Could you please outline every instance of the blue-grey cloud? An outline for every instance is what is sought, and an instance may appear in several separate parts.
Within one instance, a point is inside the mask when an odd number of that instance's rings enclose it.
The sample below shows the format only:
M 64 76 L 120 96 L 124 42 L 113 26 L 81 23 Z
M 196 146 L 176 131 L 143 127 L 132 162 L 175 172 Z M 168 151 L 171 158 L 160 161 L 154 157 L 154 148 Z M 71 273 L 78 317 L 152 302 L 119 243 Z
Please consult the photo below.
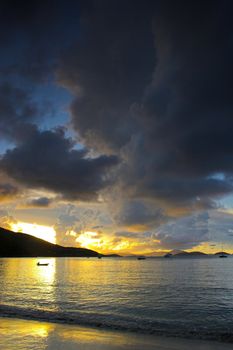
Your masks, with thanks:
M 125 238 L 132 239 L 136 239 L 141 240 L 151 238 L 151 236 L 152 236 L 150 232 L 140 232 L 122 231 L 118 231 L 114 233 L 114 235 L 116 238 L 120 238 L 124 239 Z
M 209 242 L 210 240 L 208 221 L 209 221 L 209 216 L 208 212 L 204 212 L 193 215 L 184 217 L 167 223 L 161 226 L 156 232 L 152 234 L 153 239 L 160 241 L 159 245 L 164 249 L 175 249 L 173 248 L 182 249 L 189 249 L 194 247 L 204 242 Z
M 125 201 L 119 209 L 118 213 L 114 217 L 116 224 L 120 226 L 143 226 L 154 227 L 159 225 L 165 220 L 165 216 L 163 212 L 160 208 L 156 208 L 155 206 L 151 206 L 151 204 L 147 204 L 142 201 L 134 200 L 130 201 Z
M 12 141 L 21 139 L 24 135 L 29 133 L 34 129 L 34 125 L 30 123 L 38 116 L 39 112 L 36 104 L 32 101 L 32 97 L 26 89 L 20 88 L 11 83 L 5 82 L 0 85 L 0 132 L 1 138 L 9 139 Z
M 108 176 L 108 171 L 118 163 L 117 157 L 113 156 L 101 156 L 94 158 L 89 158 L 86 150 L 74 150 L 72 139 L 66 139 L 62 130 L 40 132 L 38 129 L 32 135 L 28 135 L 27 139 L 13 149 L 6 152 L 0 162 L 1 169 L 11 177 L 28 187 L 37 188 L 44 188 L 62 194 L 63 197 L 71 199 L 88 200 L 96 200 L 98 195 L 98 191 L 109 185 L 112 181 Z
M 53 199 L 52 198 L 42 197 L 38 197 L 40 198 L 35 198 L 28 201 L 26 202 L 27 206 L 43 208 L 45 207 L 49 207 L 49 206 L 53 201 Z

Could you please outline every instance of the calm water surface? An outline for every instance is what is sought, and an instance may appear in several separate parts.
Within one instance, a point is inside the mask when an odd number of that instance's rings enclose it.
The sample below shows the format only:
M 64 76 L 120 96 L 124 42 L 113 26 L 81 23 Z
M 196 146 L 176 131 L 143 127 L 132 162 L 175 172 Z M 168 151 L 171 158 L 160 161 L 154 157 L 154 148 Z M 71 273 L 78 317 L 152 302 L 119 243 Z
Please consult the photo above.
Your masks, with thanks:
M 216 258 L 194 259 L 148 259 L 141 261 L 130 259 L 91 259 L 67 258 L 47 259 L 49 266 L 37 266 L 38 259 L 31 258 L 19 259 L 0 259 L 0 316 L 18 317 L 84 325 L 149 333 L 182 336 L 190 336 L 222 340 L 233 341 L 233 258 L 223 259 Z

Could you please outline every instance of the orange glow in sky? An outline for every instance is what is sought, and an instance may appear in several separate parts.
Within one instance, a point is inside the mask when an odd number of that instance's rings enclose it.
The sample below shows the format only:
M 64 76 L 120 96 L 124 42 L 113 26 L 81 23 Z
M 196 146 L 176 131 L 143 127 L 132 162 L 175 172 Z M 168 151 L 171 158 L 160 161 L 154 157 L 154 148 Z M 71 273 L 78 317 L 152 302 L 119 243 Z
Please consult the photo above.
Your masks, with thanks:
M 150 242 L 143 242 L 142 240 L 133 238 L 124 238 L 116 241 L 106 234 L 100 234 L 94 231 L 82 231 L 79 233 L 73 231 L 69 231 L 69 235 L 74 237 L 73 243 L 69 246 L 91 249 L 104 254 L 116 253 L 122 255 L 126 255 L 131 253 L 136 254 L 150 254 L 154 252 L 160 253 L 162 254 L 169 251 L 169 249 L 164 249 L 159 245 L 159 241 L 157 242 L 158 246 L 151 247 Z M 16 232 L 20 232 L 28 234 L 47 241 L 56 245 L 56 232 L 53 226 L 49 226 L 29 223 L 19 221 L 16 223 L 14 222 L 10 223 L 10 229 Z M 225 243 L 223 247 L 221 243 L 217 242 L 211 245 L 207 242 L 204 242 L 190 249 L 185 249 L 188 251 L 200 251 L 208 254 L 212 254 L 218 251 L 223 250 L 233 254 L 233 246 Z
M 56 243 L 56 232 L 53 227 L 35 224 L 28 223 L 22 222 L 19 222 L 15 223 L 11 223 L 11 229 L 16 232 L 20 232 L 24 233 L 29 234 L 38 238 L 43 239 L 51 243 Z
M 92 231 L 86 231 L 82 233 L 81 233 L 76 240 L 76 242 L 80 244 L 81 247 L 86 248 L 93 249 L 93 247 L 97 247 L 101 248 L 102 244 L 100 237 L 99 239 L 97 233 Z

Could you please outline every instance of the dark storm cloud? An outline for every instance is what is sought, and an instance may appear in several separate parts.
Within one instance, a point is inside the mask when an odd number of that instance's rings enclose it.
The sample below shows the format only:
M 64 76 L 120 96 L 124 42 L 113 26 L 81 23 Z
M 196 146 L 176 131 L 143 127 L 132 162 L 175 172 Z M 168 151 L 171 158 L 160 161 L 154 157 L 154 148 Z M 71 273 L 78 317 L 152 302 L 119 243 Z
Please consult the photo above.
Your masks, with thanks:
M 230 131 L 233 125 L 231 116 L 233 107 L 231 95 L 231 88 L 233 81 L 233 74 L 230 68 L 233 57 L 233 28 L 230 14 L 232 7 L 229 1 L 218 2 L 214 1 L 201 3 L 197 2 L 184 2 L 168 7 L 166 0 L 154 20 L 155 43 L 158 55 L 158 63 L 155 70 L 153 82 L 146 92 L 143 105 L 144 121 L 148 134 L 147 145 L 159 149 L 160 157 L 154 167 L 164 174 L 191 176 L 207 176 L 211 173 L 226 172 L 232 172 L 232 151 L 233 145 Z
M 136 197 L 150 197 L 170 205 L 177 205 L 197 209 L 214 207 L 213 200 L 232 191 L 233 155 L 233 140 L 232 136 L 233 122 L 233 101 L 232 97 L 233 75 L 232 65 L 233 57 L 233 26 L 231 17 L 232 5 L 230 1 L 209 1 L 201 2 L 173 1 L 137 2 L 102 2 L 94 2 L 94 6 L 84 13 L 80 27 L 80 39 L 71 51 L 67 52 L 58 72 L 60 81 L 78 95 L 71 106 L 73 126 L 81 136 L 84 142 L 100 149 L 106 149 L 123 154 L 125 162 L 119 175 L 125 185 L 124 190 Z
M 209 198 L 224 194 L 232 191 L 232 182 L 227 178 L 212 178 L 214 174 L 223 173 L 227 176 L 232 173 L 233 144 L 231 134 L 233 105 L 231 95 L 231 88 L 233 81 L 233 75 L 230 67 L 233 57 L 233 28 L 230 16 L 231 4 L 227 2 L 180 2 L 169 6 L 165 0 L 156 14 L 154 21 L 155 44 L 157 51 L 158 61 L 151 86 L 147 88 L 142 106 L 143 124 L 145 126 L 144 153 L 153 149 L 154 153 L 150 158 L 150 165 L 143 186 L 147 193 L 170 200 L 180 200 L 186 203 L 191 199 L 191 204 L 198 197 L 205 201 Z M 143 159 L 144 155 L 139 151 L 138 156 L 142 163 L 147 164 Z
M 44 132 L 39 129 L 43 118 L 51 112 L 44 97 L 42 97 L 43 88 L 49 90 L 47 83 L 52 84 L 54 71 L 60 52 L 66 48 L 79 34 L 79 2 L 70 0 L 69 5 L 62 1 L 57 2 L 25 1 L 22 5 L 15 1 L 2 1 L 0 5 L 0 44 L 2 48 L 2 55 L 0 61 L 1 82 L 0 89 L 0 136 L 11 142 L 10 148 L 16 147 L 1 155 L 1 170 L 11 177 L 30 188 L 45 188 L 61 194 L 64 198 L 85 200 L 96 199 L 99 191 L 111 183 L 108 171 L 118 162 L 117 157 L 103 155 L 93 158 L 88 157 L 88 150 L 77 151 L 73 148 L 75 144 L 64 137 L 62 133 L 49 130 Z M 31 202 L 29 205 L 44 206 L 49 204 L 45 199 L 38 199 Z
M 129 201 L 125 202 L 115 217 L 116 224 L 120 226 L 133 226 L 137 225 L 146 226 L 156 226 L 162 223 L 165 218 L 164 214 L 160 208 L 156 208 L 139 201 Z
M 15 0 L 9 1 L 2 0 L 0 4 L 0 45 L 3 49 L 0 61 L 1 74 L 15 74 L 27 79 L 32 83 L 37 82 L 44 82 L 50 79 L 57 61 L 59 53 L 67 46 L 71 43 L 78 34 L 79 20 L 79 1 L 70 0 L 69 5 L 64 1 L 28 1 L 20 2 Z
M 26 206 L 33 207 L 40 207 L 38 208 L 50 207 L 48 206 L 52 203 L 52 199 L 45 197 L 38 197 L 40 198 L 36 198 L 31 200 L 26 203 L 28 205 Z
M 221 1 L 114 1 L 69 1 L 69 7 L 65 1 L 25 1 L 22 5 L 15 1 L 2 1 L 0 5 L 0 42 L 3 52 L 0 62 L 1 74 L 10 81 L 0 85 L 0 133 L 2 137 L 11 137 L 16 144 L 16 148 L 6 153 L 1 162 L 1 167 L 17 180 L 31 187 L 42 187 L 60 193 L 69 198 L 89 199 L 95 197 L 99 191 L 109 184 L 109 170 L 121 168 L 117 174 L 119 187 L 123 188 L 123 196 L 134 200 L 148 198 L 155 200 L 154 207 L 199 209 L 216 207 L 215 200 L 232 191 L 233 159 L 233 115 L 232 89 L 233 81 L 233 45 L 232 2 L 227 0 Z M 124 161 L 120 167 L 113 167 L 117 162 L 115 158 L 104 155 L 90 159 L 85 153 L 72 149 L 73 145 L 60 134 L 52 131 L 42 132 L 33 124 L 38 117 L 42 119 L 43 113 L 38 108 L 25 87 L 26 81 L 33 86 L 52 79 L 54 73 L 58 82 L 70 90 L 74 96 L 70 109 L 73 126 L 84 144 L 95 152 L 115 154 Z M 119 221 L 142 224 L 147 221 L 152 223 L 157 213 L 136 205 L 131 211 L 126 205 Z M 19 87 L 20 79 L 24 79 L 23 87 Z
M 1 138 L 5 138 L 13 140 L 16 139 L 16 140 L 20 139 L 26 134 L 30 133 L 35 127 L 29 123 L 34 120 L 38 115 L 39 111 L 36 105 L 32 100 L 29 92 L 21 88 L 16 87 L 11 83 L 4 82 L 0 86 L 0 134 Z
M 69 139 L 65 138 L 62 130 L 50 131 L 46 131 L 40 132 L 38 129 L 31 137 L 29 134 L 28 139 L 13 149 L 6 152 L 0 163 L 1 168 L 11 177 L 24 184 L 29 187 L 36 188 L 43 188 L 60 193 L 66 198 L 84 200 L 96 199 L 99 190 L 110 184 L 110 180 L 108 176 L 108 172 L 118 161 L 115 156 L 100 156 L 96 158 L 88 158 L 87 150 L 77 150 L 73 149 L 74 143 Z
M 116 1 L 110 2 L 109 1 L 94 2 L 94 6 L 90 6 L 84 14 L 81 21 L 80 39 L 64 57 L 63 63 L 58 71 L 58 76 L 60 81 L 78 95 L 71 106 L 73 126 L 85 141 L 91 145 L 99 148 L 108 147 L 112 149 L 118 149 L 129 141 L 137 126 L 137 121 L 133 112 L 135 102 L 139 102 L 145 88 L 149 84 L 155 61 L 155 51 L 153 47 L 153 38 L 151 18 L 151 9 L 136 2 L 128 1 Z

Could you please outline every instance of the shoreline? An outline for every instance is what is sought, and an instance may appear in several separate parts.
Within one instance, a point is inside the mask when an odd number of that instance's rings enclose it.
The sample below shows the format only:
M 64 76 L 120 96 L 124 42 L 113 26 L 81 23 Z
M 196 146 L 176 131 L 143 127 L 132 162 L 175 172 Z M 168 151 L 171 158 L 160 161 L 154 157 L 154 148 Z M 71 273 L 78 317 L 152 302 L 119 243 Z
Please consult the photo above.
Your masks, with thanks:
M 102 323 L 101 321 L 95 321 L 89 322 L 83 319 L 66 318 L 67 315 L 57 314 L 52 311 L 36 310 L 31 313 L 29 309 L 18 309 L 17 313 L 14 307 L 0 305 L 0 319 L 19 320 L 31 322 L 35 322 L 74 327 L 78 328 L 110 332 L 116 332 L 124 334 L 135 335 L 143 337 L 150 336 L 169 339 L 171 338 L 178 339 L 185 339 L 191 341 L 205 341 L 216 342 L 222 344 L 233 344 L 233 336 L 232 332 L 226 331 L 218 332 L 211 330 L 203 332 L 202 328 L 198 329 L 196 328 L 188 330 L 184 328 L 165 328 L 164 324 L 162 328 L 152 329 L 144 329 L 140 327 L 136 328 L 128 327 L 119 323 L 110 325 L 106 323 Z M 3 314 L 2 311 L 6 311 Z
M 57 350 L 61 349 L 72 350 L 76 349 L 83 350 L 153 350 L 185 350 L 188 348 L 191 350 L 228 350 L 232 349 L 232 344 L 206 340 L 191 339 L 177 338 L 144 334 L 140 334 L 123 331 L 117 331 L 100 329 L 81 326 L 31 320 L 20 319 L 14 318 L 0 317 L 0 348 L 7 350 L 11 350 L 16 348 L 20 350 L 29 350 L 33 349 L 44 350 Z

